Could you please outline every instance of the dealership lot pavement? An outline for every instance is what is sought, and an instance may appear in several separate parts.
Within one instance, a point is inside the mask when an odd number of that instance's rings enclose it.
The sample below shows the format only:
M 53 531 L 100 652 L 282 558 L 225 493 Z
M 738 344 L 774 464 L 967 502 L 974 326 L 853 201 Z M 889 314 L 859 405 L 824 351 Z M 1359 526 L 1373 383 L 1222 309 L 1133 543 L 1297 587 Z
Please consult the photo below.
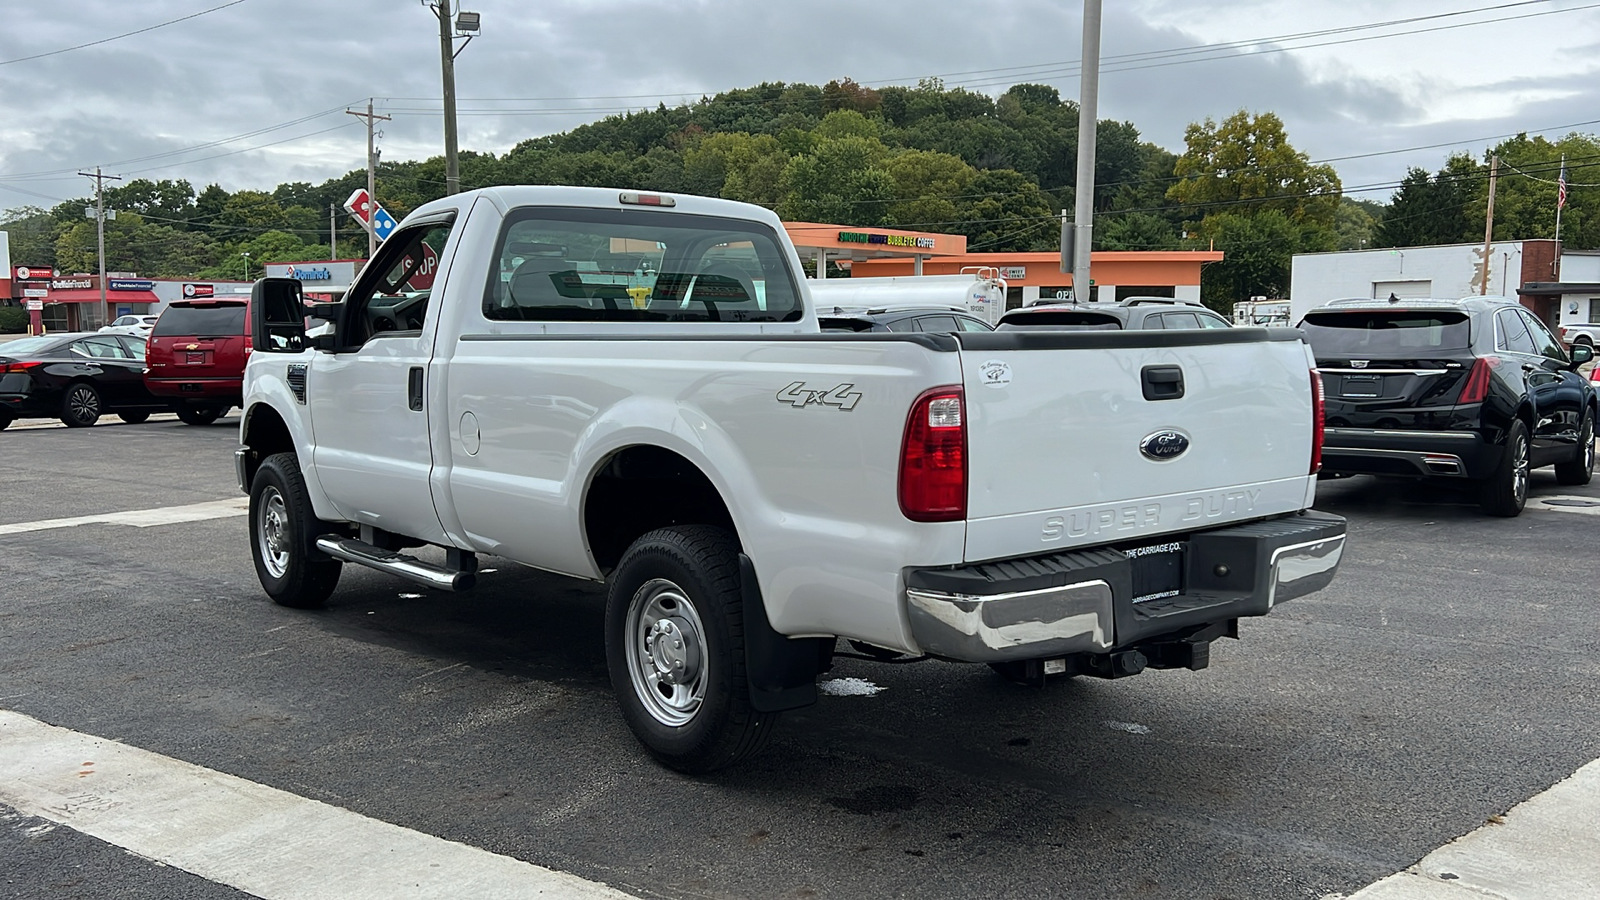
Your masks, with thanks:
M 990 897 L 1315 898 L 1350 893 L 1408 867 L 1600 758 L 1600 517 L 1553 505 L 1508 521 L 1482 517 L 1468 497 L 1364 479 L 1322 483 L 1320 507 L 1351 517 L 1351 544 L 1334 587 L 1243 624 L 1243 641 L 1218 643 L 1210 669 L 1019 689 L 978 668 L 930 662 L 893 666 L 842 658 L 829 678 L 867 681 L 782 720 L 772 747 L 748 766 L 708 779 L 688 779 L 651 764 L 618 719 L 605 673 L 599 588 L 488 559 L 482 588 L 460 596 L 438 595 L 350 566 L 329 609 L 311 614 L 273 607 L 256 586 L 240 514 L 168 522 L 107 515 L 237 500 L 230 466 L 236 418 L 208 429 L 167 421 L 77 429 L 41 427 L 0 432 L 0 708 L 11 722 L 41 722 L 410 832 L 649 897 Z M 129 854 L 124 846 L 0 803 L 0 897 L 241 897 L 230 883 Z M 1539 471 L 1534 495 L 1600 500 L 1600 484 L 1565 489 Z M 84 798 L 112 796 L 95 781 L 109 762 L 85 757 Z M 272 896 L 316 896 L 320 886 L 283 880 Z M 96 521 L 6 533 L 4 526 L 85 517 Z M 0 796 L 19 796 L 22 776 L 0 765 Z

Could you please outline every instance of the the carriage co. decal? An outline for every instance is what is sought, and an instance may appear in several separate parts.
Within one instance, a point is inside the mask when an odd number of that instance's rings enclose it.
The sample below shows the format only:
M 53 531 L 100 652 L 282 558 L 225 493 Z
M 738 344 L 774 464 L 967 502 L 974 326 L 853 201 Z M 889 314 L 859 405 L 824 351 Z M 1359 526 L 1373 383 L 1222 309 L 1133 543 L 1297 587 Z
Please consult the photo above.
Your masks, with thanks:
M 999 360 L 992 360 L 982 363 L 978 368 L 980 382 L 989 387 L 1000 388 L 1008 386 L 1012 380 L 1012 372 L 1009 363 Z
M 841 384 L 830 388 L 815 389 L 809 388 L 805 382 L 793 382 L 777 393 L 776 398 L 779 402 L 802 408 L 813 405 L 830 406 L 845 411 L 853 410 L 863 397 L 861 393 L 853 391 L 854 383 Z

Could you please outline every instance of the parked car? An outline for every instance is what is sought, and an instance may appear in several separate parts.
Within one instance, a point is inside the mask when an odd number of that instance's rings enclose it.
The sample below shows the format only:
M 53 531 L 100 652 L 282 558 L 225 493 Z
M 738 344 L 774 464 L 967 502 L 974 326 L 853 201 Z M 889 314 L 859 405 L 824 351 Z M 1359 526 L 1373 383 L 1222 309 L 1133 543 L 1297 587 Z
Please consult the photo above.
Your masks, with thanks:
M 974 332 L 988 332 L 994 330 L 993 326 L 961 309 L 950 307 L 845 309 L 836 307 L 831 311 L 824 309 L 818 311 L 819 328 L 825 332 L 915 332 L 952 333 L 961 331 Z
M 142 376 L 145 365 L 145 343 L 139 338 L 122 334 L 70 333 L 25 338 L 0 345 L 0 430 L 18 418 L 58 418 L 70 427 L 92 426 L 103 414 L 114 413 L 127 423 L 145 422 L 151 413 L 166 411 L 167 403 L 146 390 Z
M 163 311 L 150 336 L 148 368 L 144 382 L 152 394 L 170 400 L 181 420 L 192 425 L 208 425 L 242 402 L 242 385 L 245 363 L 251 348 L 247 325 L 248 302 L 241 299 L 209 298 L 175 301 Z
M 158 315 L 126 315 L 119 317 L 110 324 L 99 329 L 99 333 L 112 333 L 125 334 L 143 338 L 148 338 L 152 329 L 159 317 Z
M 1307 314 L 1300 325 L 1311 343 L 1324 387 L 1326 424 L 1323 471 L 1329 475 L 1370 474 L 1476 483 L 1485 512 L 1515 517 L 1525 506 L 1530 468 L 1552 465 L 1560 484 L 1588 484 L 1593 473 L 1596 391 L 1575 369 L 1593 358 L 1594 348 L 1578 344 L 1568 352 L 1544 324 L 1513 299 L 1473 296 L 1459 300 L 1438 299 L 1337 301 Z
M 997 329 L 1003 331 L 1040 328 L 1057 331 L 1094 330 L 1181 330 L 1208 328 L 1230 328 L 1232 323 L 1197 302 L 1161 297 L 1131 297 L 1117 303 L 1046 303 L 1009 311 L 1000 320 Z
M 1592 347 L 1596 346 L 1596 339 L 1600 334 L 1600 324 L 1594 323 L 1567 323 L 1558 326 L 1558 335 L 1567 346 L 1575 346 L 1581 344 Z

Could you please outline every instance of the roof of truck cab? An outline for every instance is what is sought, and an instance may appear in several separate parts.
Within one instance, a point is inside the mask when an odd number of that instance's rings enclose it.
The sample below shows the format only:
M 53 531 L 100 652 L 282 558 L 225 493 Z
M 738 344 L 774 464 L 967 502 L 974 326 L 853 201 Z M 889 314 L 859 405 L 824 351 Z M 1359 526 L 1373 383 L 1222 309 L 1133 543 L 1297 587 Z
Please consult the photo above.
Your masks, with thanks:
M 774 212 L 761 206 L 736 201 L 692 195 L 645 191 L 627 188 L 604 188 L 544 185 L 488 187 L 449 196 L 423 204 L 406 217 L 407 221 L 437 213 L 470 208 L 472 202 L 481 197 L 492 202 L 503 212 L 519 207 L 538 206 L 663 211 L 686 215 L 706 215 L 759 221 L 781 231 L 783 223 Z M 625 194 L 642 194 L 672 199 L 672 207 L 623 203 L 620 198 Z

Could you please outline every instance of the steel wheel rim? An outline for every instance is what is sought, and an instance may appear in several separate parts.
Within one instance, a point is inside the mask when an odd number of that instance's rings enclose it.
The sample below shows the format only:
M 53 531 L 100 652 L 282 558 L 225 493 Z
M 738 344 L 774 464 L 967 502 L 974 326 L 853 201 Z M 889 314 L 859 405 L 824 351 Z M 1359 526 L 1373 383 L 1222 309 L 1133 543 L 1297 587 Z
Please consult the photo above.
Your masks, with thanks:
M 290 555 L 288 532 L 288 517 L 286 505 L 280 492 L 274 487 L 268 486 L 261 495 L 257 523 L 257 543 L 263 563 L 270 575 L 275 578 L 282 578 L 287 571 Z
M 1528 462 L 1527 441 L 1525 437 L 1519 436 L 1513 449 L 1513 492 L 1515 500 L 1520 503 L 1525 500 L 1529 475 L 1528 470 Z
M 81 422 L 90 422 L 96 420 L 99 416 L 99 409 L 98 398 L 93 390 L 79 385 L 69 396 L 69 408 L 74 419 Z
M 628 668 L 633 689 L 646 710 L 657 722 L 670 727 L 681 727 L 692 721 L 704 702 L 708 671 L 708 661 L 704 627 L 696 609 L 684 590 L 667 579 L 652 579 L 641 586 L 630 601 L 625 623 Z
M 1595 458 L 1594 437 L 1594 427 L 1592 417 L 1586 415 L 1581 439 L 1584 447 L 1584 459 L 1585 471 L 1593 472 Z

